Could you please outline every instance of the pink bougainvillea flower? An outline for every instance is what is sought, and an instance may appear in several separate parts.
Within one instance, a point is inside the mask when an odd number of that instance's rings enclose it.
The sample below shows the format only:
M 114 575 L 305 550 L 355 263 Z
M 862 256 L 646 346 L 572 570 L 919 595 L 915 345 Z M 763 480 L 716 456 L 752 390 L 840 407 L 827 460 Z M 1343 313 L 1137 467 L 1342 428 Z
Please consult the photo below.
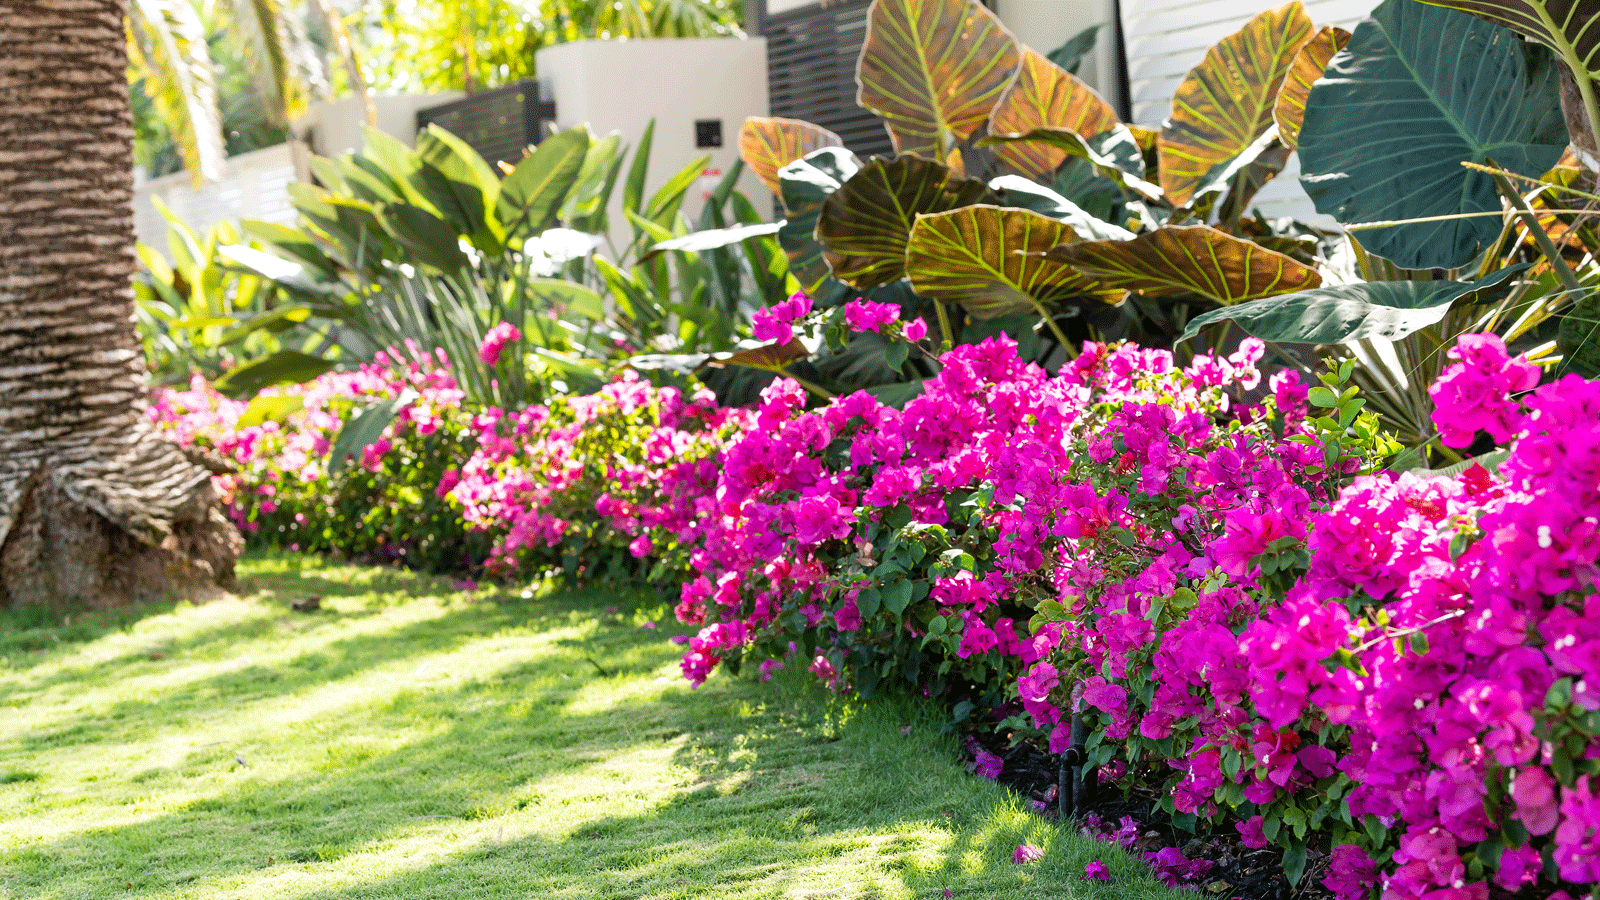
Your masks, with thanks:
M 905 323 L 903 333 L 904 338 L 913 343 L 921 341 L 927 336 L 928 328 L 926 321 L 920 318 L 916 318 Z
M 846 303 L 843 308 L 844 316 L 848 325 L 853 331 L 878 333 L 883 326 L 895 321 L 899 318 L 900 308 L 894 304 L 859 300 L 855 300 Z
M 1044 852 L 1042 849 L 1032 845 L 1024 844 L 1020 844 L 1013 853 L 1013 862 L 1019 864 L 1033 863 L 1043 858 Z
M 1081 880 L 1110 881 L 1111 875 L 1107 866 L 1103 861 L 1096 859 L 1086 864 L 1085 869 L 1085 874 Z
M 506 345 L 520 340 L 523 336 L 520 330 L 510 323 L 502 321 L 491 328 L 480 345 L 479 355 L 482 362 L 486 365 L 493 367 L 497 364 Z

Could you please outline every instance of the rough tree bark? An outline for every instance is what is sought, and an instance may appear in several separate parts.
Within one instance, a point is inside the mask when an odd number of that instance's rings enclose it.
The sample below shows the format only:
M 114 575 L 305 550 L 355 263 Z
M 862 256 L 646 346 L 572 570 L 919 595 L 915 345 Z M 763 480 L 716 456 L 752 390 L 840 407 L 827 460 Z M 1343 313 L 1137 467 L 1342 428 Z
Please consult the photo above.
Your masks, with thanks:
M 210 471 L 176 445 L 156 435 L 143 413 L 147 377 L 133 319 L 132 129 L 126 80 L 124 0 L 0 0 L 0 607 L 25 602 L 57 603 L 70 597 L 101 606 L 177 591 L 187 593 L 229 583 L 241 541 L 211 496 Z

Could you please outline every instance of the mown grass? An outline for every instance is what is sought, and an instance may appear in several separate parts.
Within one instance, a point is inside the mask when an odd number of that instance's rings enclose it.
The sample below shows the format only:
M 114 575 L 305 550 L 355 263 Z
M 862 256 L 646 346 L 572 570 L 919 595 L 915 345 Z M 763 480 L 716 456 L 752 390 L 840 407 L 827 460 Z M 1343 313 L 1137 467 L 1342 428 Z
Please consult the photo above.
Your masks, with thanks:
M 285 556 L 247 560 L 240 596 L 197 607 L 169 604 L 76 615 L 14 610 L 0 615 L 0 899 L 25 898 L 768 898 L 1037 897 L 1171 899 L 1138 863 L 1109 848 L 1059 832 L 997 786 L 966 775 L 933 718 L 904 703 L 845 710 L 799 678 L 765 685 L 721 675 L 693 692 L 678 677 L 667 598 L 642 593 L 456 591 L 444 580 Z M 1108 884 L 1082 882 L 1084 863 L 1105 858 L 1116 879 Z M 1015 866 L 1010 854 L 1023 841 L 1047 849 L 1040 864 Z M 291 600 L 321 594 L 322 611 L 292 613 Z

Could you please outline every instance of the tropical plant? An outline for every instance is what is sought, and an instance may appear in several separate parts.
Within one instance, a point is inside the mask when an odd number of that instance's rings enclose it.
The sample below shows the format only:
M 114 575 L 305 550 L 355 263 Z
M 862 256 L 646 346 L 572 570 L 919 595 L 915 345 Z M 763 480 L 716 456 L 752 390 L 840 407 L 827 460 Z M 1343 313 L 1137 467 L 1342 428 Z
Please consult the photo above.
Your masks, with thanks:
M 515 0 L 465 0 L 461 3 L 438 0 L 385 0 L 365 7 L 362 14 L 374 82 L 381 90 L 477 90 L 534 76 L 535 52 L 543 47 L 574 40 L 708 37 L 740 34 L 741 0 L 642 0 L 522 3 Z
M 110 604 L 231 579 L 239 538 L 213 504 L 210 470 L 153 431 L 142 414 L 146 374 L 134 327 L 131 151 L 122 2 L 64 4 L 47 0 L 8 2 L 0 27 L 0 136 L 8 160 L 0 169 L 0 345 L 0 396 L 7 398 L 0 419 L 0 605 L 27 603 L 57 604 L 73 596 L 92 604 Z
M 1385 0 L 1327 66 L 1338 77 L 1316 82 L 1305 91 L 1303 125 L 1298 135 L 1305 187 L 1319 208 L 1348 226 L 1361 280 L 1219 309 L 1190 321 L 1185 338 L 1209 324 L 1226 321 L 1268 341 L 1336 345 L 1362 362 L 1354 377 L 1373 407 L 1408 445 L 1429 443 L 1433 404 L 1426 390 L 1443 368 L 1443 352 L 1459 334 L 1494 330 L 1539 358 L 1563 351 L 1571 367 L 1583 372 L 1593 319 L 1591 294 L 1600 277 L 1592 261 L 1598 245 L 1563 199 L 1594 199 L 1574 186 L 1578 168 L 1554 169 L 1569 138 L 1578 146 L 1593 141 L 1585 124 L 1570 132 L 1560 109 L 1556 49 L 1569 67 L 1575 50 L 1558 35 L 1529 27 L 1530 13 L 1511 16 L 1539 40 L 1525 44 L 1500 25 L 1439 6 L 1479 9 L 1487 4 L 1424 4 L 1413 0 Z M 1552 234 L 1583 249 L 1576 272 L 1552 241 Z
M 215 381 L 240 362 L 268 356 L 280 350 L 285 343 L 305 349 L 317 337 L 302 326 L 311 310 L 289 300 L 273 281 L 239 268 L 217 251 L 223 246 L 260 253 L 262 244 L 241 234 L 234 225 L 223 221 L 202 235 L 187 226 L 157 198 L 155 204 L 168 223 L 166 252 L 141 242 L 136 249 L 142 268 L 134 280 L 138 328 L 147 364 L 159 384 L 182 385 L 196 375 Z
M 139 130 L 148 143 L 140 153 L 146 162 L 159 162 L 166 139 L 196 181 L 218 178 L 227 147 L 241 142 L 224 137 L 243 128 L 281 141 L 291 120 L 305 112 L 312 100 L 331 96 L 327 59 L 311 38 L 302 6 L 289 0 L 130 0 L 128 7 L 130 80 L 145 102 L 135 108 L 155 114 Z M 330 0 L 311 0 L 311 18 L 341 62 L 349 91 L 367 99 L 367 85 L 355 60 L 349 29 Z M 235 120 L 223 128 L 229 114 Z
M 445 351 L 467 396 L 481 404 L 515 408 L 544 399 L 546 388 L 593 390 L 612 359 L 641 352 L 688 355 L 731 350 L 748 313 L 782 297 L 788 288 L 781 255 L 770 237 L 734 250 L 699 245 L 681 209 L 706 160 L 701 158 L 677 173 L 651 196 L 644 191 L 651 135 L 648 129 L 631 163 L 619 137 L 595 138 L 583 127 L 552 136 L 501 177 L 467 144 L 437 126 L 420 135 L 416 151 L 369 129 L 363 153 L 312 162 L 322 186 L 292 188 L 301 218 L 298 228 L 249 221 L 242 228 L 270 251 L 266 254 L 233 245 L 217 248 L 232 266 L 266 278 L 306 310 L 344 361 L 369 360 L 384 349 L 414 345 L 419 352 Z M 222 388 L 244 392 L 277 380 L 301 381 L 333 366 L 334 357 L 285 351 L 230 372 Z M 700 220 L 705 227 L 760 222 L 752 205 L 732 189 L 739 173 L 733 170 L 714 191 Z M 610 245 L 609 207 L 618 188 L 629 237 L 618 245 Z M 492 332 L 498 335 L 492 361 L 482 350 Z
M 1045 361 L 1071 357 L 1082 339 L 1117 335 L 1159 345 L 1175 339 L 1193 312 L 1321 285 L 1322 235 L 1307 225 L 1273 223 L 1248 212 L 1252 197 L 1286 162 L 1299 126 L 1299 98 L 1345 35 L 1335 29 L 1316 30 L 1298 1 L 1260 15 L 1212 49 L 1179 88 L 1172 118 L 1159 133 L 1127 125 L 1091 88 L 1043 55 L 1018 44 L 990 12 L 969 0 L 875 0 L 857 75 L 860 103 L 883 118 L 899 156 L 862 162 L 840 146 L 838 137 L 809 123 L 778 119 L 749 119 L 740 135 L 742 156 L 783 201 L 786 215 L 778 234 L 797 280 L 823 310 L 856 296 L 901 305 L 907 320 L 924 315 L 936 329 L 934 343 L 967 344 L 1005 330 Z M 925 377 L 935 369 L 925 359 L 881 368 L 891 380 Z

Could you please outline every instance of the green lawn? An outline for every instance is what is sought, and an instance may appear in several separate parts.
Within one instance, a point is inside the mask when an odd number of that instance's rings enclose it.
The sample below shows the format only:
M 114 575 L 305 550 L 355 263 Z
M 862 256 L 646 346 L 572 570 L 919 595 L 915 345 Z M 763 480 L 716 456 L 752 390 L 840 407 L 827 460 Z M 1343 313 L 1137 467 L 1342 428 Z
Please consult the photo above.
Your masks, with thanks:
M 966 776 L 935 719 L 901 704 L 843 710 L 799 677 L 765 685 L 721 675 L 694 692 L 678 677 L 669 598 L 638 593 L 454 591 L 447 580 L 291 557 L 247 559 L 238 599 L 51 617 L 26 609 L 0 614 L 0 898 L 640 898 L 896 898 L 907 897 L 1172 899 L 1137 863 L 1108 848 L 1060 833 L 994 784 Z M 1086 861 L 1104 858 L 1116 877 L 1109 885 L 1079 880 Z M 1015 866 L 1010 854 L 1023 841 L 1048 850 L 1039 864 Z M 289 602 L 312 593 L 324 597 L 319 613 L 292 613 Z

